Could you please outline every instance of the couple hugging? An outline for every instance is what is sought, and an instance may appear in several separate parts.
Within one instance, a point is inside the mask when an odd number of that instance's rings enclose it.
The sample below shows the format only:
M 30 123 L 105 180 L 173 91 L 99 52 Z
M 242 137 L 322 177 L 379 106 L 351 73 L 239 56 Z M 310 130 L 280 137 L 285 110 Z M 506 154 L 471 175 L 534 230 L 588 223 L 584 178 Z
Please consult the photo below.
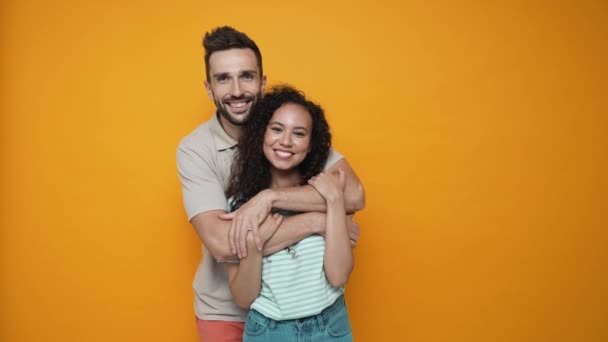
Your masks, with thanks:
M 195 308 L 200 341 L 352 341 L 352 334 L 343 294 L 345 285 L 353 268 L 352 249 L 359 237 L 359 229 L 351 214 L 364 208 L 365 197 L 362 185 L 344 158 L 331 148 L 331 134 L 322 108 L 305 97 L 303 93 L 290 86 L 278 86 L 265 93 L 266 78 L 263 73 L 261 53 L 255 42 L 245 34 L 230 27 L 219 27 L 207 33 L 204 39 L 206 74 L 205 89 L 217 108 L 216 114 L 180 141 L 177 153 L 178 172 L 182 185 L 183 199 L 188 218 L 203 243 L 203 257 L 194 278 Z

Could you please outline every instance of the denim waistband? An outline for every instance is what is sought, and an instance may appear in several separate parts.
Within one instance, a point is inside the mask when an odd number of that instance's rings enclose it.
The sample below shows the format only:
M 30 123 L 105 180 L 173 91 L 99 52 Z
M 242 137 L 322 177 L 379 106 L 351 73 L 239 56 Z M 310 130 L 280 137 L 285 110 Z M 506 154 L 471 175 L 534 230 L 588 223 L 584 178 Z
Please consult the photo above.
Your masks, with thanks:
M 323 329 L 332 316 L 336 314 L 345 307 L 345 303 L 344 296 L 342 295 L 336 299 L 333 304 L 326 308 L 319 314 L 302 318 L 278 321 L 267 317 L 254 309 L 250 309 L 249 314 L 249 318 L 257 321 L 262 324 L 268 324 L 269 328 L 273 329 L 276 324 L 291 324 L 299 326 L 310 324 L 310 321 L 314 321 L 318 322 L 320 328 Z

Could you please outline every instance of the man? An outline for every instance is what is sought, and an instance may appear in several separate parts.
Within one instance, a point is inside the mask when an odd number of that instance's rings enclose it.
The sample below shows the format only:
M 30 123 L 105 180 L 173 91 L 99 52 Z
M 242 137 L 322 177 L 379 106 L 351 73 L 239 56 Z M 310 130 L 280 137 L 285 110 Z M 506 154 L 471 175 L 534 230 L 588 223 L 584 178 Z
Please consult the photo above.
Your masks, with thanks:
M 206 34 L 204 38 L 206 73 L 205 87 L 209 97 L 217 107 L 216 115 L 198 127 L 180 142 L 177 152 L 178 169 L 182 187 L 184 204 L 189 218 L 203 244 L 203 258 L 199 266 L 193 283 L 198 330 L 201 341 L 241 341 L 246 313 L 233 303 L 228 283 L 225 265 L 219 262 L 246 256 L 246 236 L 251 233 L 261 251 L 260 235 L 266 228 L 280 224 L 279 229 L 262 249 L 265 255 L 278 251 L 312 234 L 323 234 L 325 218 L 325 201 L 310 185 L 276 190 L 266 190 L 256 196 L 234 213 L 226 214 L 228 206 L 224 192 L 227 188 L 235 147 L 253 106 L 263 94 L 267 78 L 263 74 L 261 53 L 255 42 L 246 35 L 230 27 L 219 27 Z M 336 152 L 332 150 L 325 168 L 332 173 L 342 168 L 348 178 L 344 196 L 347 200 L 347 211 L 353 213 L 364 208 L 364 191 L 356 176 L 346 161 Z M 268 214 L 273 207 L 296 211 L 304 213 L 279 220 Z M 358 227 L 350 221 L 351 238 L 354 242 L 358 239 Z

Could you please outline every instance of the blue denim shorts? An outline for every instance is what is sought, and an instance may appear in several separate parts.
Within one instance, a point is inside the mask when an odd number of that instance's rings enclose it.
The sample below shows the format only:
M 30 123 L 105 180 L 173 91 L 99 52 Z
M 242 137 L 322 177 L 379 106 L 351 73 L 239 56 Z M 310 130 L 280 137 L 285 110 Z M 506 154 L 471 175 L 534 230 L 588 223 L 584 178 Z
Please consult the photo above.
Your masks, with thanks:
M 343 296 L 340 296 L 333 304 L 325 309 L 318 315 L 297 319 L 278 321 L 268 318 L 252 308 L 249 312 L 244 329 L 243 342 L 272 341 L 288 342 L 292 341 L 296 342 L 315 341 L 332 341 L 349 342 L 353 340 L 351 328 L 345 303 Z

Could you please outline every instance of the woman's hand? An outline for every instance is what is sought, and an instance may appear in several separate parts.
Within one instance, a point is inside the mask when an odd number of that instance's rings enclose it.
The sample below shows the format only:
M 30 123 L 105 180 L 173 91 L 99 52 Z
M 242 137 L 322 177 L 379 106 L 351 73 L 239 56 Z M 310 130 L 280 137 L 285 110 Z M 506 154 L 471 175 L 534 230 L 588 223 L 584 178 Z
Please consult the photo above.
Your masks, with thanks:
M 335 202 L 339 200 L 343 200 L 344 196 L 343 192 L 345 188 L 345 175 L 343 170 L 339 169 L 337 174 L 333 174 L 325 172 L 320 173 L 320 174 L 309 179 L 308 183 L 315 188 L 324 199 L 328 202 Z
M 255 243 L 255 247 L 258 251 L 262 251 L 264 241 L 262 241 L 259 230 L 260 226 L 267 218 L 271 210 L 271 203 L 264 190 L 248 201 L 235 211 L 227 214 L 220 215 L 220 218 L 226 220 L 232 220 L 228 233 L 228 238 L 231 252 L 241 258 L 247 257 L 247 236 L 251 231 Z
M 326 201 L 327 206 L 326 223 L 324 265 L 324 269 L 327 280 L 334 287 L 342 287 L 348 280 L 354 264 L 345 210 L 344 194 L 345 182 L 345 173 L 339 168 L 337 175 L 324 172 L 310 179 L 308 183 L 315 188 Z

